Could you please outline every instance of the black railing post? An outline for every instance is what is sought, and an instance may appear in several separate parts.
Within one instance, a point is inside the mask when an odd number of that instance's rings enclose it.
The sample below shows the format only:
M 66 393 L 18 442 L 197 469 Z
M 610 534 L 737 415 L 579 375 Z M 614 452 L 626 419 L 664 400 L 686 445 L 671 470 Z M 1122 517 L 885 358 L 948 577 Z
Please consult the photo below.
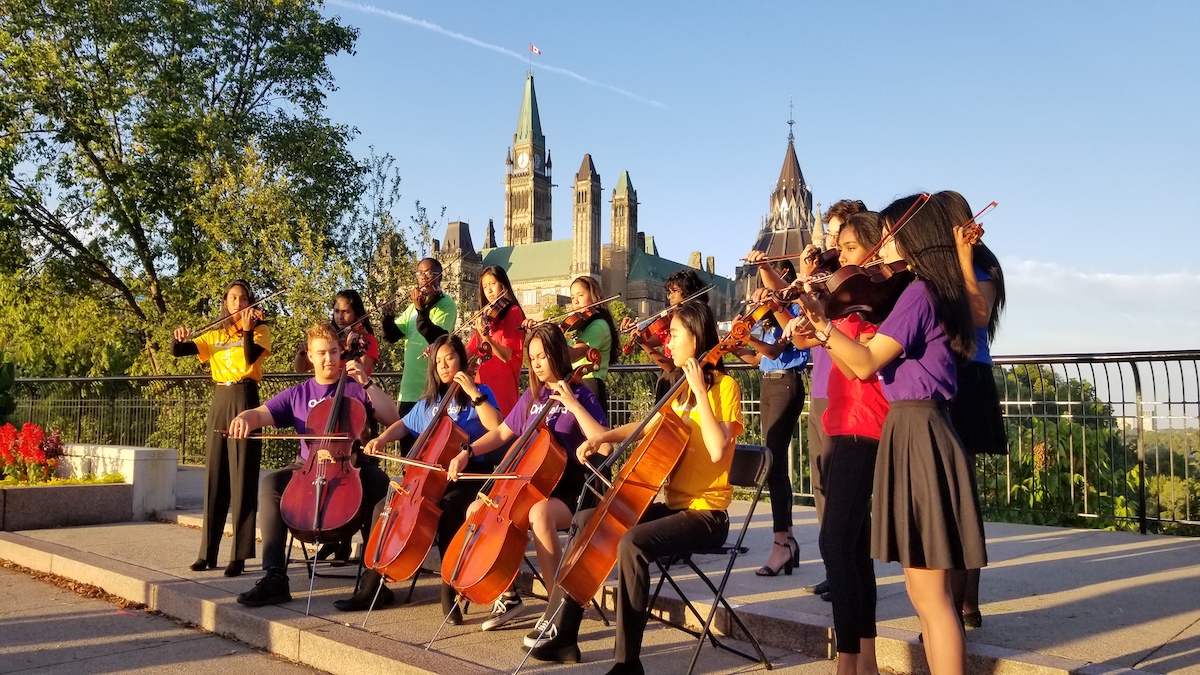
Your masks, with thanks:
M 1146 471 L 1143 420 L 1143 399 L 1138 362 L 1131 362 L 1135 391 L 1136 436 L 1138 473 L 1138 488 L 1139 492 L 1138 511 L 1139 532 L 1143 535 L 1147 533 L 1146 496 Z

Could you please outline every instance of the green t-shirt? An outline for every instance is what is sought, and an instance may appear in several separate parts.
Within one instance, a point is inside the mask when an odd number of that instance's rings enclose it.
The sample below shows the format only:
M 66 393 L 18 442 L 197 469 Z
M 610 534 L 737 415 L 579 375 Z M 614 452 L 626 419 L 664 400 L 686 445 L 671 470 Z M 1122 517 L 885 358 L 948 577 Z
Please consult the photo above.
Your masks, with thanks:
M 420 356 L 429 345 L 428 341 L 421 335 L 416 326 L 418 315 L 414 305 L 409 305 L 407 309 L 395 318 L 395 325 L 405 334 L 404 366 L 402 376 L 399 401 L 402 403 L 419 401 L 425 387 L 428 361 Z M 449 295 L 444 295 L 429 308 L 428 317 L 433 323 L 447 331 L 452 331 L 457 317 L 456 303 Z
M 586 378 L 605 379 L 607 374 L 610 363 L 612 340 L 612 335 L 608 325 L 603 319 L 595 318 L 575 337 L 575 342 L 585 344 L 598 350 L 601 355 L 600 365 L 597 370 L 584 376 Z M 587 362 L 586 354 L 571 365 L 573 370 Z

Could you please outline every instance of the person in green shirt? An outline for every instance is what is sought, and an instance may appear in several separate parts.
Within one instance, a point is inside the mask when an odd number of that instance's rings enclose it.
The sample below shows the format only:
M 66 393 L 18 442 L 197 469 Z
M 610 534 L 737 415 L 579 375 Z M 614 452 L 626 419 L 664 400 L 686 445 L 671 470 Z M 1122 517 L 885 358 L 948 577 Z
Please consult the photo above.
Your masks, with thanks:
M 383 327 L 385 339 L 391 343 L 405 337 L 404 364 L 399 396 L 399 411 L 401 416 L 407 414 L 421 397 L 425 387 L 426 366 L 422 361 L 426 348 L 438 338 L 449 333 L 454 327 L 457 317 L 457 308 L 454 299 L 442 293 L 440 285 L 442 274 L 442 264 L 433 258 L 425 258 L 418 263 L 416 271 L 417 286 L 411 290 L 412 304 L 398 316 L 394 315 L 394 302 L 383 307 Z
M 620 343 L 614 320 L 606 304 L 592 308 L 592 315 L 574 324 L 567 335 L 569 350 L 573 369 L 585 363 L 589 349 L 596 349 L 601 355 L 600 365 L 596 370 L 583 376 L 582 383 L 594 393 L 602 408 L 608 413 L 607 387 L 605 382 L 610 364 L 618 359 L 620 352 Z M 573 281 L 571 287 L 572 311 L 600 301 L 605 297 L 599 283 L 590 276 L 580 276 Z

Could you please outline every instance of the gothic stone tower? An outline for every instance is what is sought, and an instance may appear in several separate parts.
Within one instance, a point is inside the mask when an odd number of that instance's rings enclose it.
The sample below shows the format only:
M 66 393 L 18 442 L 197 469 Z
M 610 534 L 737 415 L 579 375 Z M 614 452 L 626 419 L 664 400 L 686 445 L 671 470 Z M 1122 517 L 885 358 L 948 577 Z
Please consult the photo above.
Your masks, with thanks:
M 571 272 L 573 276 L 590 276 L 599 279 L 601 268 L 600 262 L 601 244 L 601 186 L 600 177 L 595 168 L 590 154 L 585 154 L 574 184 L 573 233 L 573 246 Z
M 637 246 L 638 232 L 637 194 L 632 185 L 628 171 L 622 171 L 612 196 L 611 215 L 612 230 L 611 235 L 611 254 L 612 282 L 606 282 L 606 292 L 625 294 L 634 251 Z
M 551 240 L 551 189 L 550 161 L 541 127 L 532 73 L 527 78 L 516 132 L 506 160 L 504 246 L 511 246 Z

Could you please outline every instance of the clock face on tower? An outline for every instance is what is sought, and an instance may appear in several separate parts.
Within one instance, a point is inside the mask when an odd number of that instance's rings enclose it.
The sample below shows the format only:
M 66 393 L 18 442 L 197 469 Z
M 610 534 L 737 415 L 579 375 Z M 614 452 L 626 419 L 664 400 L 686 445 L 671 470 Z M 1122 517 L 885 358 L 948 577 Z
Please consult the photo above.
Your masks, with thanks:
M 516 163 L 519 168 L 523 170 L 527 168 L 529 163 L 529 156 L 527 152 L 521 152 L 516 159 Z

